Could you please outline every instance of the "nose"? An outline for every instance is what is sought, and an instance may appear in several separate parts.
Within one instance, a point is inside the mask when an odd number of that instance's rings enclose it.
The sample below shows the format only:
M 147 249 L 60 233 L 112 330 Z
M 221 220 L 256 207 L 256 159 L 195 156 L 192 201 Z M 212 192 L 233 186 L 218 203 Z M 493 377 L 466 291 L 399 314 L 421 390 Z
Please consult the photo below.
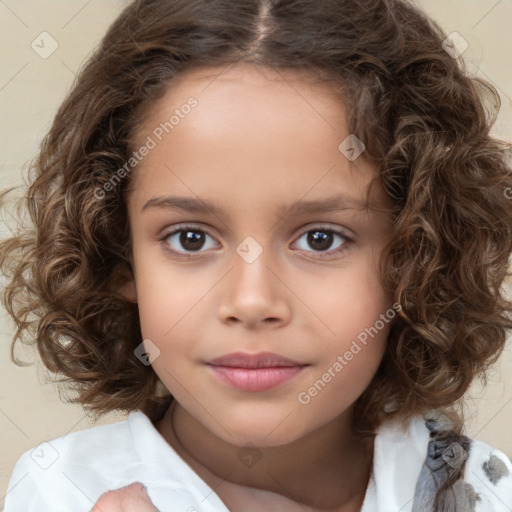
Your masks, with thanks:
M 277 328 L 285 325 L 290 321 L 291 313 L 291 308 L 289 299 L 293 294 L 279 276 L 280 272 L 266 257 L 266 250 L 250 264 L 236 254 L 234 258 L 234 267 L 223 280 L 222 298 L 219 304 L 219 318 L 223 323 L 240 324 L 250 329 L 267 328 Z

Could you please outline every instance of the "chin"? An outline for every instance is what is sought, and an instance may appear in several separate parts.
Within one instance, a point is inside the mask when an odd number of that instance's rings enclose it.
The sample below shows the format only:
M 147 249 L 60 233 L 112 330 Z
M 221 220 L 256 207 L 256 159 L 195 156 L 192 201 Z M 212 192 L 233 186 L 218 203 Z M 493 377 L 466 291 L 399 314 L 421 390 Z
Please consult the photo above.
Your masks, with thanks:
M 283 417 L 273 419 L 270 417 L 265 417 L 261 414 L 258 416 L 248 416 L 238 421 L 231 419 L 227 424 L 227 432 L 215 425 L 215 434 L 230 444 L 242 447 L 250 445 L 265 448 L 275 447 L 291 443 L 299 439 L 308 432 L 302 431 L 298 428 L 298 424 L 292 419 L 292 415 L 288 416 L 283 422 Z

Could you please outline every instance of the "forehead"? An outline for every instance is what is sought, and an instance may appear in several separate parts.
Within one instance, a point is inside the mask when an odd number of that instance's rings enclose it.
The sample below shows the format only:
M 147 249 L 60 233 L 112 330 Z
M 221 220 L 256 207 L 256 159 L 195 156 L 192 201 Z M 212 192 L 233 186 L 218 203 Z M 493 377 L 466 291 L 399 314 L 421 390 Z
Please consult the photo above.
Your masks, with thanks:
M 147 195 L 161 195 L 162 189 L 181 192 L 206 198 L 237 194 L 239 202 L 264 196 L 284 204 L 292 203 L 310 191 L 313 199 L 338 192 L 361 197 L 369 180 L 376 171 L 361 157 L 352 163 L 339 151 L 339 145 L 348 135 L 346 108 L 338 85 L 304 71 L 281 70 L 243 63 L 224 68 L 199 68 L 180 75 L 168 86 L 164 94 L 146 110 L 143 124 L 138 133 L 138 145 L 160 128 L 175 114 L 176 122 L 162 137 L 134 173 L 135 183 Z M 192 97 L 196 101 L 193 109 L 184 109 Z M 340 181 L 345 181 L 344 190 L 333 190 Z
M 194 97 L 198 104 L 185 124 L 196 130 L 200 128 L 211 128 L 211 134 L 233 125 L 243 126 L 247 129 L 250 122 L 269 131 L 274 127 L 280 126 L 288 131 L 281 131 L 279 140 L 284 140 L 290 131 L 290 126 L 285 126 L 285 121 L 294 122 L 299 116 L 303 119 L 302 128 L 309 128 L 309 135 L 329 131 L 342 133 L 346 131 L 346 107 L 340 84 L 319 74 L 304 70 L 279 69 L 248 63 L 238 63 L 223 67 L 205 67 L 193 69 L 180 74 L 169 83 L 162 96 L 147 107 L 143 115 L 143 134 L 154 126 L 158 126 L 161 121 L 169 118 L 168 114 L 181 108 Z M 208 119 L 216 124 L 216 130 L 208 124 Z M 173 130 L 173 135 L 179 135 L 179 130 Z

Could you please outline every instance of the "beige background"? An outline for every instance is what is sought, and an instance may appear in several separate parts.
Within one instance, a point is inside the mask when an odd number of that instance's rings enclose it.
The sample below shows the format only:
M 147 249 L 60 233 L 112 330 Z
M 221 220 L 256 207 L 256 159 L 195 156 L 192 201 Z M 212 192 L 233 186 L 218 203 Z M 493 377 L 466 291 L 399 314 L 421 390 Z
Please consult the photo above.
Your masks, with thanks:
M 72 84 L 74 75 L 126 2 L 119 0 L 34 0 L 30 1 L 2 0 L 0 4 L 1 71 L 0 80 L 0 107 L 2 119 L 0 138 L 0 188 L 20 183 L 20 168 L 37 153 L 39 141 L 48 129 L 57 108 Z M 4 311 L 0 310 L 0 428 L 1 436 L 0 509 L 3 505 L 8 482 L 14 463 L 22 453 L 43 442 L 93 425 L 80 407 L 61 403 L 55 385 L 43 386 L 45 372 L 37 365 L 21 368 L 15 366 L 9 359 L 9 346 L 14 327 Z M 423 0 L 419 3 L 440 23 L 447 32 L 457 31 L 469 42 L 469 48 L 464 54 L 471 72 L 493 82 L 502 97 L 502 109 L 493 133 L 512 142 L 512 38 L 510 34 L 512 19 L 512 0 Z M 509 432 L 512 421 L 512 351 L 511 344 L 491 375 L 488 388 L 483 392 L 478 384 L 469 392 L 467 435 L 491 443 L 512 457 L 512 437 Z M 58 49 L 46 59 L 41 58 L 30 45 L 44 30 L 58 42 Z M 98 423 L 106 423 L 122 418 L 113 414 Z M 25 360 L 38 360 L 34 354 L 24 352 Z M 1 236 L 5 236 L 5 227 L 0 223 Z

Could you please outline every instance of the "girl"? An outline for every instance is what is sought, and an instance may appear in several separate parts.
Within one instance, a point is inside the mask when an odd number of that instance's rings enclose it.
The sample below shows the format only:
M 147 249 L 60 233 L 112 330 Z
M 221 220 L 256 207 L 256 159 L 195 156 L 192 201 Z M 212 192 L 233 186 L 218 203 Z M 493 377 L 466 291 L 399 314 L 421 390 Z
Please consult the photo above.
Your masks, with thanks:
M 502 452 L 465 436 L 458 406 L 471 381 L 500 356 L 511 323 L 511 306 L 503 291 L 512 246 L 510 145 L 489 137 L 500 99 L 491 85 L 465 74 L 457 43 L 406 0 L 247 0 L 136 0 L 120 13 L 58 112 L 33 167 L 36 173 L 25 200 L 35 229 L 21 230 L 0 245 L 0 266 L 8 279 L 3 303 L 18 325 L 13 342 L 33 337 L 46 368 L 73 384 L 74 400 L 98 415 L 113 410 L 129 411 L 127 420 L 62 436 L 22 455 L 13 470 L 4 512 L 191 511 L 485 512 L 512 510 L 512 464 Z M 486 99 L 497 104 L 486 111 Z

